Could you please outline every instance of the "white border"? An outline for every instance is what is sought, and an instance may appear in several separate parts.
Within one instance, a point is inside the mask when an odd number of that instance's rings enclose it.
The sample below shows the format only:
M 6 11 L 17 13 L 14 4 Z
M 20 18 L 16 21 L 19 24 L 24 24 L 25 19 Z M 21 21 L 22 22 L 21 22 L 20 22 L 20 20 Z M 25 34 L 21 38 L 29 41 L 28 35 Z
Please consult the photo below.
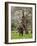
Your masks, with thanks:
M 9 23 L 8 30 L 9 28 L 8 35 L 8 41 L 9 43 L 18 42 L 23 42 L 34 41 L 35 39 L 35 5 L 29 5 L 17 4 L 8 4 L 8 25 Z M 16 39 L 11 40 L 11 6 L 22 7 L 32 7 L 32 13 L 33 11 L 32 16 L 32 32 L 33 30 L 32 36 L 34 36 L 30 39 L 20 39 L 14 40 Z

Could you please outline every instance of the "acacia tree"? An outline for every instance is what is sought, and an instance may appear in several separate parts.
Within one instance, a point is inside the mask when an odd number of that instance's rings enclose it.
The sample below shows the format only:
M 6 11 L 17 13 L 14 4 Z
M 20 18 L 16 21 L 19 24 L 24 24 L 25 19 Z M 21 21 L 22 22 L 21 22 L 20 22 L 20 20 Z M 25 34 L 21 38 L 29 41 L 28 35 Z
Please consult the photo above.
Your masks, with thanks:
M 24 8 L 22 11 L 23 16 L 22 17 L 22 23 L 20 24 L 22 24 L 26 34 L 28 34 L 28 30 L 29 32 L 28 27 L 30 29 L 31 28 L 32 28 L 32 18 L 31 14 L 32 16 L 32 10 L 30 9 L 26 9 L 25 11 L 25 15 L 24 12 Z M 32 29 L 31 30 L 32 33 Z M 29 10 L 29 11 L 28 12 L 28 10 Z

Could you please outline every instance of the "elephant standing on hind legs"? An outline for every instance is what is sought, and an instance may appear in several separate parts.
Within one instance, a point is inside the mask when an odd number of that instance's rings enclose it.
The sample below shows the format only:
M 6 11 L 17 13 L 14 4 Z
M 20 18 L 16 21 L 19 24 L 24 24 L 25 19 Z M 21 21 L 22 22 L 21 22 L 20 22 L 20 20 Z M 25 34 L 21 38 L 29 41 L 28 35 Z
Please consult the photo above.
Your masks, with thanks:
M 28 34 L 27 25 L 28 21 L 27 18 L 27 14 L 25 17 L 24 12 L 24 10 L 22 10 L 22 14 L 23 14 L 21 21 L 21 24 L 18 29 L 19 29 L 19 36 L 21 33 L 23 37 L 23 31 L 25 31 L 25 34 Z

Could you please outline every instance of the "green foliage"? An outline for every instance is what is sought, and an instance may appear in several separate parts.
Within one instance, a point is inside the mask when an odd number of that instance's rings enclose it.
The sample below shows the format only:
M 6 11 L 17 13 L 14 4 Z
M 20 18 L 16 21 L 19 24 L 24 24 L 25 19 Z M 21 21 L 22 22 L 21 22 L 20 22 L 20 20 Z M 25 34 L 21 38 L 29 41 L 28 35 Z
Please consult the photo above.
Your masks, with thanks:
M 22 37 L 21 33 L 19 37 L 19 33 L 15 31 L 13 32 L 11 32 L 11 39 L 27 39 L 32 38 L 32 34 L 31 33 L 29 34 L 23 34 L 23 35 Z

